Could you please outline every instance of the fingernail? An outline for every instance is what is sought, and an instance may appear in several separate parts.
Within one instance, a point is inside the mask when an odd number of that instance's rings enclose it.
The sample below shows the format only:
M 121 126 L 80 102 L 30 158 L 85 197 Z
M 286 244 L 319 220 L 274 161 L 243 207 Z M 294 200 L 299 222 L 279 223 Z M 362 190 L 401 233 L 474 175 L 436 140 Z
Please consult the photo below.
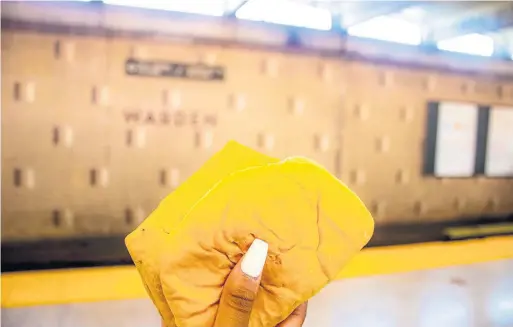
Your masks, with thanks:
M 241 264 L 241 268 L 242 272 L 251 277 L 256 278 L 261 275 L 266 259 L 268 251 L 268 245 L 266 242 L 259 239 L 255 239 L 246 253 Z

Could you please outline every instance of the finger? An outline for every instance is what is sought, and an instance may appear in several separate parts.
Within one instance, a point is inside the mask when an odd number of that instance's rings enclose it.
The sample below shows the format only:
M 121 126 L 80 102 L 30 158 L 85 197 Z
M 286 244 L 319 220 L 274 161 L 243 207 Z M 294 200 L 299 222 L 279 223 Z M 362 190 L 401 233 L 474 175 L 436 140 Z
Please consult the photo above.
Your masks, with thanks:
M 268 248 L 268 244 L 261 240 L 255 239 L 246 253 L 233 269 L 224 285 L 215 322 L 214 327 L 248 327 L 251 310 L 258 290 L 261 278 L 261 274 L 266 260 Z
M 306 318 L 307 308 L 307 302 L 305 302 L 297 307 L 285 320 L 280 323 L 277 327 L 301 327 L 303 324 Z

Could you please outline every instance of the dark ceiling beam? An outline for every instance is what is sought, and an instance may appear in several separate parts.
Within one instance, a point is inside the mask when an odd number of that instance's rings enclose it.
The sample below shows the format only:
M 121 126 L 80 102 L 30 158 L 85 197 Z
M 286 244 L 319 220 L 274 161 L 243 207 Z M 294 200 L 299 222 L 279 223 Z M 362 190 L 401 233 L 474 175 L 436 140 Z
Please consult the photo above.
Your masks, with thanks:
M 241 0 L 240 3 L 233 8 L 230 8 L 224 15 L 224 16 L 232 18 L 235 18 L 235 15 L 238 10 L 243 7 L 246 3 L 250 1 L 251 0 Z
M 338 13 L 332 13 L 331 18 L 331 26 L 332 31 L 333 31 L 340 34 L 345 35 L 347 34 L 347 30 L 345 28 L 342 24 L 342 16 Z
M 490 33 L 509 27 L 513 27 L 513 3 L 509 2 L 504 2 L 487 12 L 477 12 L 470 13 L 457 20 L 457 22 L 448 26 L 443 26 L 433 27 L 429 32 L 426 38 L 431 42 L 437 42 L 441 40 L 448 39 L 468 34 L 476 33 L 483 34 Z

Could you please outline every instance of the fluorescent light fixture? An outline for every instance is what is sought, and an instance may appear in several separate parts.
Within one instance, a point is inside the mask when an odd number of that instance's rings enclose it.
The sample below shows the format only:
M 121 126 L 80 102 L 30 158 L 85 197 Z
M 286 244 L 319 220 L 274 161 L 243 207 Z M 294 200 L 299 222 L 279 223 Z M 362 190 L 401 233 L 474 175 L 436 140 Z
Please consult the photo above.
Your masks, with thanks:
M 313 7 L 308 5 L 293 1 L 287 0 L 251 0 L 241 7 L 236 13 L 236 18 L 278 24 L 309 28 L 323 30 L 327 30 L 331 29 L 331 15 L 329 11 L 325 9 Z
M 225 12 L 226 6 L 226 2 L 221 0 L 171 0 L 167 1 L 163 0 L 104 0 L 103 3 L 110 5 L 115 5 L 161 10 L 181 12 L 207 15 L 212 16 L 222 16 Z
M 421 30 L 419 26 L 401 19 L 384 16 L 379 16 L 349 27 L 347 31 L 349 35 L 399 43 L 414 45 L 419 45 L 422 40 Z
M 447 51 L 463 53 L 476 55 L 483 56 L 491 56 L 494 51 L 494 42 L 492 37 L 480 34 L 474 34 L 469 34 L 449 39 L 440 41 L 437 44 L 438 49 Z

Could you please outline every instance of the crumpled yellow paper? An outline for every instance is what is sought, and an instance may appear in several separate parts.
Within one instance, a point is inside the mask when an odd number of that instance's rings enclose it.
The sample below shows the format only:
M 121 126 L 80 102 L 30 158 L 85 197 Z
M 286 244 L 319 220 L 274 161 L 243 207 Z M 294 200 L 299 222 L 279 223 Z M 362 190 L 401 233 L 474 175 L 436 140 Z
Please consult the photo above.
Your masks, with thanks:
M 338 274 L 347 261 L 369 241 L 374 227 L 372 216 L 355 194 L 320 166 L 305 158 L 293 158 L 281 161 L 264 155 L 234 142 L 229 142 L 223 149 L 212 157 L 195 173 L 162 201 L 156 210 L 126 238 L 127 247 L 141 276 L 145 287 L 168 327 L 211 327 L 213 323 L 224 281 L 235 264 L 247 249 L 254 238 L 260 238 L 269 243 L 269 253 L 262 277 L 262 287 L 256 298 L 250 321 L 250 327 L 273 327 L 289 315 L 295 307 L 315 294 Z

